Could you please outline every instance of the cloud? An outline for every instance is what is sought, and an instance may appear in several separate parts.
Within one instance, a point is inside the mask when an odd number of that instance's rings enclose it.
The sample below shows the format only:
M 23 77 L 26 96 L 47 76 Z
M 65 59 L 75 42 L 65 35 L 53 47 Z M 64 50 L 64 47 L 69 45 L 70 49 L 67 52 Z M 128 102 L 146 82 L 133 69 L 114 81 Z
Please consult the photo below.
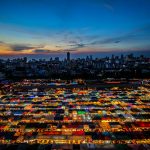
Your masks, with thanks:
M 56 45 L 55 47 L 57 48 L 61 48 L 63 46 Z
M 18 44 L 20 45 L 16 44 L 14 45 L 10 45 L 10 48 L 14 51 L 20 51 L 27 50 L 35 48 L 36 47 L 30 46 L 29 46 Z
M 78 50 L 76 49 L 66 49 L 62 50 L 62 52 L 73 52 Z
M 75 42 L 77 41 L 72 40 L 72 41 L 67 42 L 70 43 L 65 45 L 66 46 L 54 46 L 61 49 L 57 50 L 58 52 L 62 52 L 73 51 L 77 51 L 77 50 L 85 47 L 89 44 L 79 43 Z M 56 50 L 55 51 L 56 53 Z
M 113 43 L 117 44 L 121 42 L 133 41 L 141 39 L 140 40 L 144 39 L 147 34 L 149 38 L 150 36 L 150 25 L 145 25 L 143 26 L 133 30 L 132 31 L 119 36 L 107 38 L 105 39 L 96 40 L 90 43 L 91 45 L 106 44 L 113 44 Z M 144 32 L 144 36 L 143 38 L 143 34 Z
M 80 43 L 75 45 L 78 47 L 76 48 L 81 48 L 86 46 L 86 44 Z
M 125 37 L 127 36 L 119 36 L 121 37 L 117 37 L 107 38 L 102 40 L 98 40 L 91 43 L 91 45 L 104 44 L 109 44 L 116 43 L 116 44 L 121 42 L 123 40 L 127 38 L 129 36 Z
M 70 49 L 76 50 L 74 49 L 78 50 L 77 49 L 86 47 L 88 45 L 81 43 L 75 43 L 77 44 L 67 45 L 73 47 Z
M 7 43 L 3 41 L 0 41 L 0 45 L 2 48 L 3 49 L 7 50 L 8 51 L 15 52 L 19 53 L 17 52 L 22 52 L 26 51 L 26 52 L 31 50 L 34 49 L 40 48 L 44 46 L 40 45 L 36 46 L 31 46 L 29 43 L 28 45 L 22 44 L 13 44 Z
M 150 34 L 150 24 L 145 24 L 147 25 L 143 25 L 143 26 L 138 28 L 133 31 L 133 33 L 138 33 L 145 32 L 149 34 Z
M 37 49 L 33 50 L 33 52 L 38 53 L 49 53 L 50 51 L 51 50 L 40 49 Z
M 67 46 L 79 47 L 84 47 L 86 45 L 82 43 L 77 43 L 75 44 L 69 45 Z
M 4 42 L 2 41 L 0 41 L 0 44 L 4 44 Z
M 76 44 L 78 42 L 76 41 L 72 40 L 68 42 L 71 44 Z
M 115 41 L 114 43 L 120 43 L 122 41 L 117 40 L 119 41 Z
M 41 49 L 36 49 L 31 52 L 36 53 L 43 54 L 52 53 L 59 53 L 64 51 L 62 50 L 55 50 Z
M 102 36 L 98 34 L 89 35 L 85 34 L 81 34 L 81 32 L 80 31 L 77 35 L 75 32 L 72 36 L 72 32 L 66 32 L 65 37 L 68 37 L 64 40 L 60 42 L 64 42 L 69 44 L 66 44 L 66 47 L 70 48 L 71 46 L 71 49 L 75 49 L 84 48 L 92 46 L 99 46 L 104 47 L 102 46 L 107 46 L 107 44 L 112 44 L 116 46 L 121 46 L 120 43 L 125 44 L 129 43 L 128 42 L 133 45 L 135 45 L 136 41 L 137 43 L 150 38 L 150 26 L 149 24 L 145 24 L 145 25 L 135 28 L 130 31 L 123 34 L 119 34 L 111 37 L 107 37 L 105 38 Z

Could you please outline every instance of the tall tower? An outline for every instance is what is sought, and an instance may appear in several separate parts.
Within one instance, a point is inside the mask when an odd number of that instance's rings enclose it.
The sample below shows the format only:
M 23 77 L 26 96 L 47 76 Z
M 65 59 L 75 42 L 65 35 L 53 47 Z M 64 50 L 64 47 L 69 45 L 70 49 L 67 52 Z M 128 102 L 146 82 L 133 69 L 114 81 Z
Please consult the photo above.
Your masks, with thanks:
M 67 52 L 67 61 L 70 61 L 70 52 Z

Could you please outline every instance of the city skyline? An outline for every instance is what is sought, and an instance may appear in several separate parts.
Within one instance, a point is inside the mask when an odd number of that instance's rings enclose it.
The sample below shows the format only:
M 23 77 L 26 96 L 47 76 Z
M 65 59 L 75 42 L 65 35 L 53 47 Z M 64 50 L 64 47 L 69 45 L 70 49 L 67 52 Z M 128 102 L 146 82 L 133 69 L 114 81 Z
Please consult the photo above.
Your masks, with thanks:
M 63 57 L 69 50 L 73 56 L 82 56 L 91 55 L 95 56 L 117 54 L 125 53 L 145 54 L 146 56 L 150 55 L 150 46 L 149 42 L 150 38 L 150 1 L 146 0 L 136 0 L 132 1 L 126 0 L 78 0 L 74 1 L 68 0 L 12 0 L 1 0 L 0 5 L 0 57 L 12 56 L 15 57 L 19 56 L 38 57 L 58 56 Z

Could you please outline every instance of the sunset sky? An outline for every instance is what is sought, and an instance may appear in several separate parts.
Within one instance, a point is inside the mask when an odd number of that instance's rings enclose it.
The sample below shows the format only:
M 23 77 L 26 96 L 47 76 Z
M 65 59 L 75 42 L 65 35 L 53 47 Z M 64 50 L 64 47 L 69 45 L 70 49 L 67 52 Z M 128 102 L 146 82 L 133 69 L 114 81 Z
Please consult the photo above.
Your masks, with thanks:
M 60 56 L 68 51 L 69 51 L 73 54 L 94 54 L 108 53 L 112 54 L 117 52 L 122 53 L 131 52 L 147 54 L 150 53 L 150 0 L 0 0 L 0 56 L 21 56 L 30 55 L 35 56 L 56 55 Z

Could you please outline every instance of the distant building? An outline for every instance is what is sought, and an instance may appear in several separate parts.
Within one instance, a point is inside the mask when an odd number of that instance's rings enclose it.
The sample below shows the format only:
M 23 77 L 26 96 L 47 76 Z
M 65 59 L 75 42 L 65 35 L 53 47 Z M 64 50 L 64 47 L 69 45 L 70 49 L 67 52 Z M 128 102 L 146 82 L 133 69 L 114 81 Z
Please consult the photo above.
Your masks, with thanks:
M 24 57 L 23 59 L 26 64 L 27 62 L 27 57 Z
M 93 58 L 91 54 L 90 56 L 90 60 L 93 60 Z
M 70 61 L 70 52 L 67 52 L 67 61 Z
M 59 57 L 55 57 L 55 61 L 59 61 Z

